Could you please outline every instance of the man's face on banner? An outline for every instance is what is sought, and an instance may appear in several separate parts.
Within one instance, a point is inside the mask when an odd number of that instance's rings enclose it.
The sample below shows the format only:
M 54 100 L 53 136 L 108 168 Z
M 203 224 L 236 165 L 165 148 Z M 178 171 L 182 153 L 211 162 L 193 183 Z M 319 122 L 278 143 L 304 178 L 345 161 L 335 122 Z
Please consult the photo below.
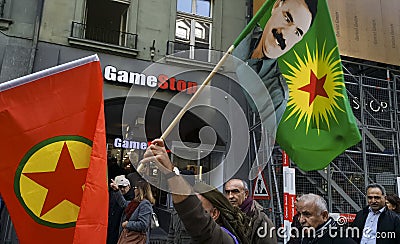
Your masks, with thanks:
M 309 29 L 311 23 L 312 17 L 311 13 L 303 0 L 277 0 L 272 10 L 271 16 L 264 28 L 263 35 L 263 51 L 264 55 L 270 58 L 277 58 L 279 57 L 291 49 L 294 45 L 300 41 Z

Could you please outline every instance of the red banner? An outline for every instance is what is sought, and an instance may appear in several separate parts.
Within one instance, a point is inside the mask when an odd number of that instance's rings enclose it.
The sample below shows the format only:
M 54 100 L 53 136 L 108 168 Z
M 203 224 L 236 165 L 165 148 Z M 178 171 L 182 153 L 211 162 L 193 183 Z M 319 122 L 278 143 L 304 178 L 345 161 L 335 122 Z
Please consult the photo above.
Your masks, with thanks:
M 92 56 L 11 81 L 0 85 L 0 159 L 0 192 L 6 204 L 15 227 L 20 243 L 105 243 L 107 230 L 108 200 L 106 173 L 106 153 L 103 96 L 103 82 L 100 65 L 97 56 Z

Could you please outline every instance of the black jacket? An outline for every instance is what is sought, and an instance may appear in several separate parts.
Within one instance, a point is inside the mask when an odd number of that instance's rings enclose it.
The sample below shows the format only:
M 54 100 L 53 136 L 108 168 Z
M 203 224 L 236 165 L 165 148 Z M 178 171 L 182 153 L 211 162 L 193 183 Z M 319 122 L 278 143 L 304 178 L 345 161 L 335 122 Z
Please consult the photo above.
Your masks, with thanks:
M 301 244 L 356 244 L 356 243 L 352 238 L 345 235 L 346 231 L 345 232 L 345 227 L 339 226 L 337 224 L 332 218 L 329 218 L 328 221 L 321 225 L 317 227 L 317 228 L 314 234 L 310 237 L 303 237 L 300 241 Z
M 120 232 L 120 225 L 121 225 L 124 208 L 120 207 L 118 204 L 115 196 L 116 192 L 115 192 L 111 189 L 110 188 L 109 195 L 109 208 L 108 219 L 107 240 L 107 244 L 116 244 L 118 241 L 119 236 Z M 124 195 L 125 200 L 129 201 L 133 199 L 134 195 L 132 188 Z
M 400 243 L 400 218 L 395 212 L 388 210 L 385 206 L 385 210 L 380 214 L 378 221 L 377 228 L 377 233 L 383 238 L 377 238 L 376 241 L 377 244 L 396 244 Z M 359 235 L 352 238 L 358 243 L 360 243 L 362 236 L 365 223 L 368 216 L 369 210 L 368 206 L 362 210 L 358 212 L 352 224 L 353 227 L 357 227 Z M 391 238 L 387 237 L 391 235 Z

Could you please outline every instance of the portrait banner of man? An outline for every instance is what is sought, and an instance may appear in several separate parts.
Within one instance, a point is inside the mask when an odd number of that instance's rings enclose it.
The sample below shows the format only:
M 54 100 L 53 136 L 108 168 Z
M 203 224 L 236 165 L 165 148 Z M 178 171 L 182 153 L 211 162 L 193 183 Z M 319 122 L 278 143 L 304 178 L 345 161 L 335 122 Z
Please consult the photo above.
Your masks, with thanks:
M 249 24 L 234 43 L 235 48 L 233 55 L 244 61 L 247 67 L 238 68 L 237 73 L 241 85 L 247 88 L 252 86 L 252 80 L 245 75 L 241 75 L 246 68 L 251 68 L 260 78 L 267 89 L 272 101 L 275 112 L 275 120 L 278 126 L 276 138 L 279 144 L 296 164 L 304 170 L 311 170 L 322 169 L 346 149 L 358 143 L 361 139 L 354 116 L 350 107 L 345 87 L 339 52 L 326 0 L 267 0 L 253 18 Z M 253 89 L 255 93 L 250 95 L 254 100 L 249 102 L 254 112 L 259 114 L 264 127 L 268 127 L 266 118 L 271 116 L 266 108 L 272 104 L 265 103 L 261 109 L 251 105 L 262 104 L 263 94 L 257 94 L 257 89 Z

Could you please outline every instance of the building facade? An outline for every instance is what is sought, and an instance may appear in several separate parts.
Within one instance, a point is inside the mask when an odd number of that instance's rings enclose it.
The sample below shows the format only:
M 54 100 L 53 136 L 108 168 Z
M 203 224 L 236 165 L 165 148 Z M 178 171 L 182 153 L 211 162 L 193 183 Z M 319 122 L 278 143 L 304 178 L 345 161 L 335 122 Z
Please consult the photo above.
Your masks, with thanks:
M 94 54 L 98 54 L 103 71 L 107 145 L 109 161 L 116 160 L 119 167 L 127 174 L 131 172 L 141 158 L 150 141 L 161 136 L 163 129 L 162 120 L 166 120 L 165 124 L 170 123 L 181 107 L 190 99 L 218 61 L 247 23 L 251 4 L 246 0 L 58 0 L 51 1 L 36 0 L 5 0 L 0 2 L 0 82 L 4 82 L 15 78 Z M 236 173 L 244 179 L 250 165 L 244 164 L 241 169 L 220 163 L 226 158 L 226 149 L 232 146 L 230 121 L 237 121 L 237 113 L 231 112 L 239 106 L 244 112 L 245 118 L 249 116 L 245 99 L 238 86 L 233 83 L 227 73 L 215 75 L 211 85 L 225 94 L 220 102 L 221 95 L 204 96 L 196 107 L 187 112 L 177 127 L 166 139 L 169 149 L 177 153 L 171 154 L 172 161 L 182 170 L 192 171 L 196 175 L 196 180 L 202 180 L 220 187 L 225 179 Z M 162 229 L 167 229 L 172 205 L 170 197 L 165 191 L 155 189 L 157 211 Z M 1 238 L 10 238 L 12 228 L 2 228 Z M 157 171 L 150 168 L 149 173 L 154 179 L 155 184 L 161 180 Z M 205 127 L 210 127 L 216 132 L 200 131 Z M 232 159 L 246 156 L 246 151 L 240 155 L 233 155 Z M 231 95 L 236 101 L 230 101 Z M 217 111 L 222 106 L 224 111 Z M 219 104 L 215 110 L 214 103 Z
M 190 99 L 219 59 L 246 25 L 252 13 L 252 0 L 13 0 L 0 0 L 0 83 L 96 53 L 99 57 L 103 72 L 108 157 L 117 160 L 118 165 L 128 172 L 140 160 L 149 141 L 160 136 L 164 130 L 162 119 L 173 119 L 181 104 Z M 298 193 L 316 193 L 328 199 L 330 212 L 354 213 L 365 204 L 364 188 L 368 183 L 377 182 L 386 186 L 391 193 L 396 192 L 396 177 L 400 176 L 399 134 L 400 92 L 399 67 L 342 57 L 349 98 L 355 115 L 359 121 L 363 140 L 333 161 L 326 170 L 311 172 L 296 171 L 296 184 Z M 219 111 L 212 106 L 216 101 L 220 104 L 219 95 L 205 97 L 200 106 L 187 113 L 179 124 L 179 130 L 173 131 L 167 140 L 173 153 L 170 157 L 179 168 L 191 170 L 196 174 L 210 172 L 217 168 L 216 174 L 205 175 L 202 180 L 218 186 L 232 174 L 246 179 L 254 157 L 253 134 L 239 142 L 251 147 L 244 154 L 249 155 L 240 167 L 218 166 L 226 158 L 228 149 L 232 146 L 232 131 L 229 125 L 241 119 L 237 112 L 236 102 L 251 125 L 254 120 L 242 92 L 229 76 L 229 68 L 225 73 L 218 74 L 211 85 L 225 92 L 223 96 L 224 109 Z M 265 170 L 271 200 L 261 202 L 279 227 L 282 222 L 282 164 L 280 148 L 276 147 L 271 162 Z M 167 230 L 171 205 L 169 196 L 163 191 L 156 191 L 157 206 L 161 227 Z M 11 229 L 1 228 L 0 238 L 12 238 Z M 201 130 L 208 126 L 212 127 L 216 134 Z M 234 152 L 233 159 L 242 157 L 243 153 Z M 150 171 L 156 180 L 160 177 L 156 171 Z M 170 101 L 179 93 L 176 104 Z M 3 216 L 2 225 L 10 226 Z M 258 135 L 254 135 L 257 146 L 259 139 Z M 230 100 L 230 96 L 235 97 L 235 102 Z

